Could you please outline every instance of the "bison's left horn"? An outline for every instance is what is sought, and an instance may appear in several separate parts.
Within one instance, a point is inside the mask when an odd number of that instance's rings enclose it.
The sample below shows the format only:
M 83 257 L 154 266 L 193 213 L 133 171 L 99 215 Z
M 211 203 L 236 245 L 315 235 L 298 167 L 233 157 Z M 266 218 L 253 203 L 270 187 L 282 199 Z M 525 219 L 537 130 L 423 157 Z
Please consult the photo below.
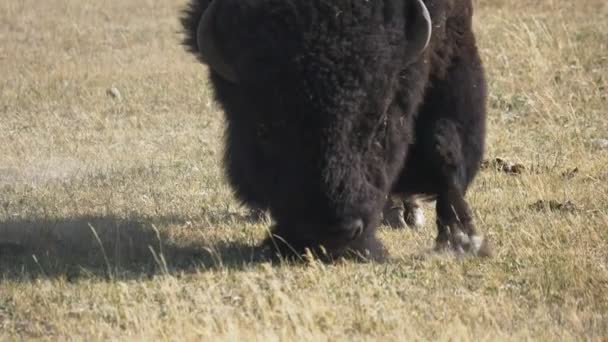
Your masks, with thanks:
M 222 0 L 211 1 L 211 3 L 205 11 L 199 23 L 197 30 L 197 41 L 199 52 L 202 58 L 208 65 L 212 69 L 223 78 L 228 81 L 235 83 L 238 83 L 238 79 L 237 74 L 233 67 L 229 64 L 223 56 L 216 42 L 215 35 L 215 18 L 218 5 Z
M 411 9 L 414 13 L 409 13 L 408 20 L 407 36 L 408 40 L 408 45 L 407 47 L 410 58 L 408 59 L 412 60 L 419 56 L 428 46 L 431 38 L 432 30 L 432 21 L 428 10 L 423 0 L 413 0 L 414 3 Z

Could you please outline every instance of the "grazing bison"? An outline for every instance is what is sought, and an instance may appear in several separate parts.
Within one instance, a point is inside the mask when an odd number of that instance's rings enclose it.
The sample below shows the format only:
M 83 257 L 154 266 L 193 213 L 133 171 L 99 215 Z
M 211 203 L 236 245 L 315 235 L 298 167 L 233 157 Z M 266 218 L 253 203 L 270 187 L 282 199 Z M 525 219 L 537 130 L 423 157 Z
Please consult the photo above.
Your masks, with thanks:
M 223 108 L 227 124 L 224 162 L 229 180 L 239 199 L 253 208 L 268 208 L 276 223 L 266 243 L 285 251 L 301 252 L 308 248 L 315 253 L 333 257 L 355 254 L 374 259 L 383 259 L 388 254 L 375 233 L 388 197 L 422 195 L 436 200 L 438 234 L 436 240 L 437 247 L 478 255 L 488 254 L 487 244 L 474 228 L 471 211 L 464 198 L 466 190 L 478 171 L 484 149 L 486 88 L 484 74 L 471 25 L 472 0 L 193 0 L 181 19 L 186 35 L 184 45 L 204 63 L 208 65 L 215 96 Z

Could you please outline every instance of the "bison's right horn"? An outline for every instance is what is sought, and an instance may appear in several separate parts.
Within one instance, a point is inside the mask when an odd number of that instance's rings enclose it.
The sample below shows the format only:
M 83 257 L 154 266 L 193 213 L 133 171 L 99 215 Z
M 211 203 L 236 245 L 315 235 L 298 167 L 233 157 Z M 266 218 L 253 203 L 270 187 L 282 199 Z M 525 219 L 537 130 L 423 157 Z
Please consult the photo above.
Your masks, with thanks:
M 415 12 L 413 16 L 409 18 L 414 20 L 408 23 L 408 46 L 407 46 L 409 58 L 411 60 L 415 60 L 429 45 L 432 33 L 432 20 L 428 10 L 423 0 L 412 0 L 415 4 L 414 8 Z
M 238 79 L 236 71 L 226 61 L 216 43 L 215 36 L 215 19 L 217 6 L 222 0 L 211 1 L 211 3 L 205 11 L 199 23 L 197 31 L 197 41 L 199 52 L 202 58 L 208 65 L 212 69 L 223 78 L 228 81 L 235 83 L 238 83 Z

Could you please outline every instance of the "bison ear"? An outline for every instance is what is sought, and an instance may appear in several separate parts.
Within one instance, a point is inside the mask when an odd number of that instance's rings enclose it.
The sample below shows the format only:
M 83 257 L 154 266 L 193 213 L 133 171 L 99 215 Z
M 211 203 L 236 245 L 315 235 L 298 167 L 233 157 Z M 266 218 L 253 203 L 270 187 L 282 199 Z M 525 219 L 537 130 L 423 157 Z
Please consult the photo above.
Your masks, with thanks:
M 422 0 L 412 0 L 406 17 L 407 57 L 407 63 L 413 63 L 427 47 L 430 41 L 432 32 L 432 21 L 428 9 Z
M 235 70 L 222 55 L 221 51 L 216 42 L 216 21 L 217 9 L 222 0 L 216 0 L 211 2 L 203 14 L 198 25 L 196 38 L 199 52 L 201 55 L 201 59 L 212 69 L 224 79 L 233 83 L 238 83 L 239 79 Z

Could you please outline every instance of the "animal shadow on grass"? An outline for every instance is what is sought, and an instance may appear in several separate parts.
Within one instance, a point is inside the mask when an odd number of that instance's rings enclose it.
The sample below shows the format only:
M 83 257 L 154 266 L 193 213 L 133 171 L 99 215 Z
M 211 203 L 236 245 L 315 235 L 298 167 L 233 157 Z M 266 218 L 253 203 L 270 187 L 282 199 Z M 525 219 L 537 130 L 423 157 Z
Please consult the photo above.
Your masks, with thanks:
M 204 233 L 195 234 L 186 232 L 188 239 L 176 239 L 180 234 L 172 229 L 194 229 L 184 227 L 185 220 L 175 217 L 147 218 L 121 218 L 110 216 L 84 216 L 72 218 L 4 221 L 0 223 L 0 282 L 4 279 L 56 278 L 63 277 L 70 280 L 88 276 L 102 276 L 112 279 L 138 278 L 166 273 L 178 274 L 222 267 L 236 269 L 244 268 L 249 264 L 265 261 L 267 257 L 261 248 L 241 242 L 219 241 L 209 244 L 199 239 Z M 154 227 L 165 227 L 162 231 Z

